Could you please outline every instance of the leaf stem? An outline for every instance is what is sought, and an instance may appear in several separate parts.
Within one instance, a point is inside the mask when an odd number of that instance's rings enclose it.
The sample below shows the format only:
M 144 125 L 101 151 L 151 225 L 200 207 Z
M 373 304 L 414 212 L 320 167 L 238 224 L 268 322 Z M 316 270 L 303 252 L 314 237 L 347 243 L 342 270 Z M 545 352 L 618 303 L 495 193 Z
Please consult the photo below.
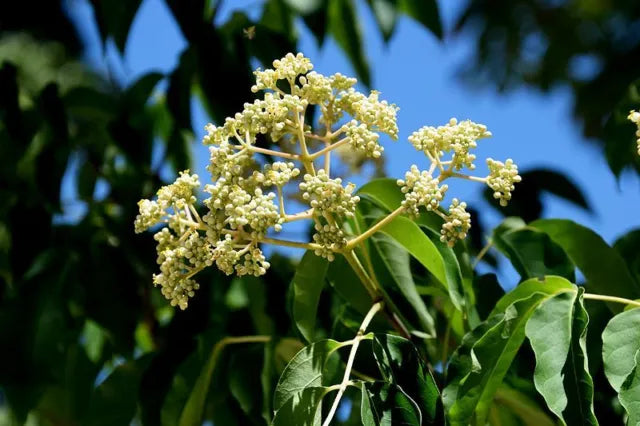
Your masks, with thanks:
M 493 243 L 492 239 L 489 239 L 487 243 L 481 250 L 478 254 L 472 265 L 472 269 L 475 269 L 478 264 L 487 253 L 493 245 Z
M 620 297 L 604 295 L 588 293 L 584 293 L 583 296 L 584 299 L 598 300 L 603 301 L 624 304 L 629 305 L 637 307 L 640 307 L 640 302 L 638 301 L 628 299 Z
M 379 293 L 375 284 L 372 280 L 367 274 L 364 268 L 357 257 L 353 250 L 349 250 L 342 253 L 351 267 L 358 276 L 363 285 L 367 291 L 374 300 L 379 298 Z
M 384 307 L 384 301 L 379 301 L 373 305 L 366 315 L 353 341 L 345 369 L 344 375 L 342 381 L 339 386 L 338 391 L 331 408 L 322 426 L 329 426 L 336 412 L 344 392 L 351 381 L 350 380 L 351 370 L 352 370 L 355 357 L 360 341 L 364 339 L 364 334 L 368 326 L 376 314 Z

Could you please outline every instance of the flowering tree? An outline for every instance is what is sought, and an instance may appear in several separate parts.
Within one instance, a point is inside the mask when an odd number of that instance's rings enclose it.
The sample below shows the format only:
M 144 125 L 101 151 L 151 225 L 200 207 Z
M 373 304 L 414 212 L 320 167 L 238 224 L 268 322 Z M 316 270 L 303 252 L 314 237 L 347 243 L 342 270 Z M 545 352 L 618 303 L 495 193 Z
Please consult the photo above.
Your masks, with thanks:
M 489 175 L 481 177 L 470 174 L 475 168 L 477 141 L 492 136 L 485 126 L 469 120 L 416 130 L 408 140 L 424 156 L 426 167 L 411 166 L 402 180 L 375 179 L 358 188 L 332 175 L 332 156 L 345 148 L 364 159 L 378 159 L 382 154 L 381 135 L 397 140 L 396 106 L 380 99 L 380 92 L 361 93 L 353 88 L 357 80 L 338 74 L 322 76 L 302 54 L 287 54 L 269 69 L 256 71 L 253 92 L 264 94 L 220 126 L 207 125 L 204 145 L 209 145 L 211 182 L 203 186 L 208 197 L 198 204 L 199 177 L 184 170 L 175 182 L 160 189 L 155 200 L 141 200 L 135 225 L 136 233 L 160 226 L 155 235 L 160 272 L 152 279 L 172 305 L 185 310 L 200 287 L 194 278 L 210 265 L 229 275 L 262 277 L 270 267 L 262 247 L 272 245 L 306 249 L 292 281 L 292 314 L 300 336 L 310 343 L 293 356 L 282 371 L 265 417 L 275 425 L 331 424 L 344 400 L 359 407 L 352 416 L 365 424 L 501 424 L 503 415 L 537 424 L 555 424 L 554 416 L 564 424 L 598 424 L 593 407 L 594 391 L 586 344 L 589 317 L 584 300 L 605 301 L 615 315 L 602 332 L 602 360 L 607 378 L 616 391 L 632 425 L 639 422 L 637 356 L 640 346 L 640 309 L 620 311 L 620 307 L 637 308 L 640 286 L 620 256 L 594 233 L 570 221 L 540 220 L 527 224 L 512 217 L 494 230 L 491 242 L 472 264 L 464 242 L 472 224 L 466 203 L 454 198 L 445 203 L 449 190 L 446 180 L 457 178 L 487 185 L 501 206 L 507 205 L 520 178 L 515 162 L 486 159 Z M 329 281 L 338 299 L 335 309 L 349 310 L 352 319 L 343 328 L 354 333 L 346 339 L 324 339 L 316 333 L 315 318 L 325 281 Z M 230 344 L 269 343 L 273 336 L 230 336 L 214 347 L 207 370 L 192 392 L 180 417 L 181 424 L 199 424 L 211 375 L 221 348 Z M 473 268 L 492 245 L 507 256 L 521 275 L 523 282 L 505 295 L 493 277 L 476 275 Z M 535 357 L 535 370 L 529 379 L 547 404 L 545 409 L 511 383 L 518 376 L 516 356 L 527 339 Z M 312 237 L 308 241 L 286 240 L 277 236 L 288 224 L 307 220 L 312 226 Z M 587 279 L 586 285 L 574 285 L 576 265 Z M 628 119 L 638 124 L 640 137 L 640 114 L 632 111 Z M 264 139 L 274 142 L 277 149 L 265 148 Z M 589 254 L 579 244 L 589 244 Z

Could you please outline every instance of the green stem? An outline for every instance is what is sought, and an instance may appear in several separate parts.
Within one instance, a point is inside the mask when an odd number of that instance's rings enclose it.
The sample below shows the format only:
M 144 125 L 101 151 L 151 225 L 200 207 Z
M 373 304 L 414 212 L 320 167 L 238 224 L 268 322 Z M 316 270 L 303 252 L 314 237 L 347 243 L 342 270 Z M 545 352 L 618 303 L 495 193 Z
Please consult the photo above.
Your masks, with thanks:
M 353 341 L 345 369 L 343 378 L 338 388 L 338 393 L 335 398 L 328 414 L 322 426 L 328 426 L 333 418 L 338 407 L 343 394 L 350 382 L 350 377 L 352 368 L 360 341 L 364 339 L 364 334 L 368 326 L 374 317 L 384 306 L 384 302 L 380 301 L 373 305 L 365 317 Z
M 328 145 L 324 148 L 315 152 L 315 153 L 309 155 L 310 160 L 314 160 L 323 155 L 335 149 L 336 148 L 349 142 L 350 140 L 349 138 L 345 138 L 332 144 Z
M 342 253 L 351 267 L 358 276 L 367 291 L 370 295 L 372 299 L 376 300 L 380 296 L 376 285 L 368 275 L 353 250 L 348 250 Z
M 392 212 L 384 218 L 375 224 L 366 231 L 348 242 L 345 250 L 350 250 L 357 246 L 361 242 L 368 238 L 377 232 L 386 225 L 391 222 L 394 218 L 398 216 L 404 212 L 404 207 L 401 206 Z
M 584 293 L 583 296 L 584 299 L 598 300 L 603 301 L 617 303 L 634 306 L 636 307 L 640 307 L 640 302 L 638 301 L 628 299 L 620 297 L 603 295 L 588 293 Z
M 478 264 L 490 249 L 493 245 L 493 240 L 489 239 L 488 243 L 484 246 L 478 254 L 472 266 L 472 269 L 475 269 Z

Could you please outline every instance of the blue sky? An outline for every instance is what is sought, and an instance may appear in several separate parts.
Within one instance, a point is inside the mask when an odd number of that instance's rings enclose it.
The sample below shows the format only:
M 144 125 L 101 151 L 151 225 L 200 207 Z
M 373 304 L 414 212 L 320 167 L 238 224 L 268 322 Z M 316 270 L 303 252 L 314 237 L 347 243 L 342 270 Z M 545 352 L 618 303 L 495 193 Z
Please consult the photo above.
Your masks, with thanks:
M 568 90 L 560 88 L 545 95 L 524 88 L 505 95 L 497 94 L 492 88 L 474 89 L 456 79 L 455 74 L 472 46 L 467 36 L 441 42 L 409 18 L 402 17 L 391 40 L 386 46 L 378 33 L 374 19 L 364 1 L 357 3 L 366 42 L 366 52 L 371 66 L 374 88 L 382 92 L 382 97 L 400 106 L 399 117 L 400 137 L 397 142 L 384 141 L 388 175 L 399 177 L 414 163 L 424 167 L 428 162 L 421 158 L 407 141 L 407 135 L 422 126 L 445 124 L 451 116 L 485 123 L 493 134 L 493 138 L 481 141 L 477 154 L 480 159 L 487 157 L 503 160 L 510 157 L 519 165 L 521 171 L 539 167 L 556 169 L 566 174 L 583 189 L 594 210 L 592 215 L 552 196 L 546 199 L 545 217 L 570 218 L 594 229 L 610 242 L 629 230 L 640 226 L 640 179 L 630 172 L 617 181 L 609 170 L 601 153 L 583 142 L 577 124 L 571 119 L 571 98 Z M 144 0 L 132 26 L 124 57 L 119 57 L 111 44 L 104 55 L 87 0 L 70 0 L 70 11 L 80 25 L 83 35 L 91 44 L 86 58 L 98 69 L 110 69 L 121 81 L 130 82 L 150 71 L 170 72 L 176 64 L 179 54 L 186 44 L 162 0 Z M 300 50 L 312 60 L 317 71 L 327 74 L 337 72 L 355 75 L 346 58 L 330 38 L 320 50 L 310 33 L 299 24 Z M 481 198 L 482 187 L 466 182 L 453 187 L 457 196 L 480 210 L 486 227 L 497 224 L 500 218 Z M 195 101 L 194 123 L 197 139 L 194 143 L 197 173 L 206 175 L 207 151 L 198 144 L 209 119 Z M 254 17 L 260 15 L 261 1 L 227 0 L 217 19 L 223 21 L 237 8 L 244 10 Z M 448 0 L 439 2 L 447 6 L 441 11 L 448 28 L 462 2 Z M 478 174 L 485 173 L 483 162 L 479 162 Z

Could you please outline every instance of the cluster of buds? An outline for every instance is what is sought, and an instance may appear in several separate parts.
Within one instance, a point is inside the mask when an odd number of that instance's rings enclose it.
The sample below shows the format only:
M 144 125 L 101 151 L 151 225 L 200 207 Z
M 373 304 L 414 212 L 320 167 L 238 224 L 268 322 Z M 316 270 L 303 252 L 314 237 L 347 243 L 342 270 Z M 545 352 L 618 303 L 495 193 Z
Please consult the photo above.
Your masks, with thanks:
M 210 146 L 210 161 L 208 167 L 212 182 L 204 186 L 204 192 L 210 196 L 201 203 L 206 210 L 201 216 L 196 207 L 196 192 L 200 185 L 197 176 L 184 171 L 176 182 L 160 189 L 155 200 L 141 200 L 134 230 L 141 232 L 161 224 L 168 225 L 155 233 L 160 271 L 154 278 L 154 283 L 162 287 L 162 293 L 175 306 L 185 309 L 198 286 L 193 278 L 201 269 L 214 264 L 225 274 L 264 275 L 269 267 L 260 244 L 271 243 L 308 248 L 331 260 L 347 245 L 347 239 L 343 227 L 344 220 L 352 216 L 360 197 L 353 194 L 355 186 L 330 176 L 329 154 L 335 149 L 346 146 L 371 159 L 379 159 L 383 150 L 379 142 L 381 132 L 397 139 L 396 106 L 380 99 L 378 91 L 364 94 L 354 90 L 356 80 L 340 74 L 325 76 L 314 71 L 311 62 L 301 54 L 289 54 L 273 63 L 273 68 L 255 71 L 256 84 L 251 88 L 254 93 L 262 91 L 263 95 L 251 103 L 245 103 L 243 110 L 228 118 L 219 126 L 207 125 L 203 143 Z M 312 243 L 300 243 L 272 238 L 271 234 L 281 231 L 283 224 L 304 219 L 313 219 L 315 232 Z M 303 200 L 309 205 L 306 210 L 292 214 L 285 212 L 284 186 L 298 179 Z M 315 105 L 320 112 L 325 133 L 313 134 L 311 124 L 304 122 L 305 112 L 309 105 Z M 262 134 L 267 136 L 281 149 L 277 150 L 260 148 L 257 143 Z M 320 142 L 324 142 L 324 148 L 309 152 Z M 265 159 L 279 157 L 283 160 L 265 163 Z
M 421 171 L 414 164 L 406 174 L 404 179 L 397 182 L 405 196 L 403 206 L 410 215 L 419 215 L 419 207 L 424 207 L 428 211 L 432 211 L 441 216 L 444 221 L 441 230 L 441 241 L 453 246 L 457 241 L 465 238 L 471 226 L 470 216 L 466 209 L 466 204 L 454 198 L 447 213 L 439 209 L 448 187 L 443 181 L 454 177 L 485 183 L 494 191 L 494 198 L 498 199 L 502 206 L 506 206 L 511 197 L 516 183 L 521 181 L 517 167 L 510 158 L 504 163 L 488 158 L 489 175 L 485 177 L 472 176 L 461 173 L 463 169 L 474 170 L 476 157 L 472 151 L 477 145 L 477 140 L 492 136 L 485 126 L 468 120 L 459 122 L 453 117 L 446 125 L 438 127 L 423 127 L 412 134 L 408 139 L 418 151 L 422 151 L 431 162 L 430 169 Z
M 398 107 L 381 99 L 377 90 L 365 95 L 355 89 L 356 80 L 340 74 L 325 76 L 314 71 L 311 62 L 301 54 L 289 54 L 273 63 L 273 68 L 255 71 L 254 93 L 263 92 L 262 96 L 250 103 L 245 103 L 243 110 L 228 118 L 219 126 L 207 125 L 203 143 L 209 146 L 211 183 L 204 185 L 204 193 L 210 195 L 202 202 L 202 215 L 196 207 L 196 193 L 200 187 L 198 176 L 183 171 L 175 182 L 160 189 L 155 200 L 140 200 L 134 231 L 139 232 L 165 224 L 155 235 L 160 273 L 154 276 L 154 283 L 162 288 L 162 294 L 175 306 L 185 309 L 199 286 L 193 277 L 203 269 L 214 264 L 223 274 L 264 275 L 270 266 L 260 247 L 266 243 L 309 249 L 332 261 L 337 253 L 349 251 L 366 235 L 350 236 L 344 225 L 346 220 L 353 217 L 360 199 L 354 192 L 356 186 L 331 175 L 331 154 L 347 149 L 359 158 L 379 161 L 383 151 L 380 140 L 383 134 L 394 140 L 399 136 L 396 118 Z M 449 186 L 441 183 L 445 178 L 465 176 L 457 172 L 464 168 L 473 169 L 475 157 L 471 152 L 478 140 L 491 135 L 484 126 L 469 121 L 457 122 L 454 118 L 445 127 L 423 127 L 408 139 L 432 161 L 429 171 L 420 171 L 415 165 L 399 183 L 406 199 L 394 214 L 418 215 L 420 206 L 445 218 L 440 239 L 450 245 L 465 237 L 470 227 L 470 218 L 465 209 L 466 204 L 454 199 L 447 214 L 439 207 Z M 509 159 L 505 164 L 489 160 L 490 176 L 481 179 L 491 187 L 502 204 L 510 199 L 514 181 L 518 183 L 517 169 Z M 299 220 L 312 220 L 315 228 L 311 242 L 299 242 L 274 238 L 284 225 Z M 285 187 L 297 181 L 301 200 L 307 204 L 304 210 L 289 214 L 285 208 Z M 311 104 L 318 110 L 322 133 L 313 133 L 313 123 L 305 123 L 306 110 Z M 267 149 L 257 142 L 266 136 L 274 143 L 275 149 Z
M 633 110 L 629 112 L 628 118 L 629 120 L 636 124 L 637 128 L 636 134 L 637 140 L 637 151 L 639 156 L 640 154 L 640 112 L 638 112 Z

